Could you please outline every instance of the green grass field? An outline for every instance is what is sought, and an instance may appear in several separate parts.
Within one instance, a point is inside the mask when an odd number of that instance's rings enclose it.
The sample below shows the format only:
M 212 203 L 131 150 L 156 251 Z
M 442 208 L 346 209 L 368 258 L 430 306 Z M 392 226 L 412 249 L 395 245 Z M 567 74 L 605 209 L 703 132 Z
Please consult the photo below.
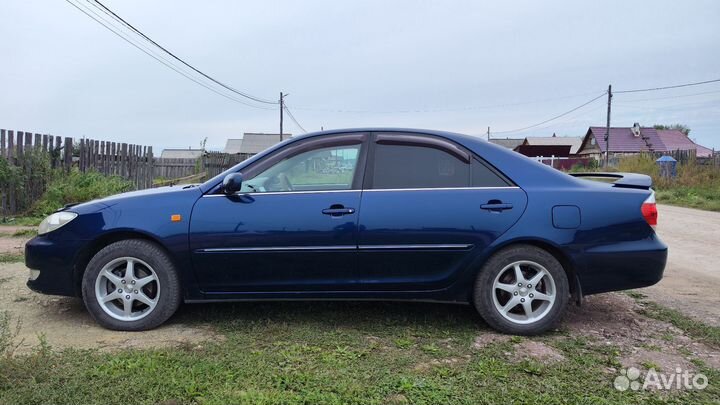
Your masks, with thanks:
M 618 391 L 611 387 L 615 374 L 607 372 L 608 367 L 620 368 L 618 361 L 621 348 L 592 342 L 560 331 L 534 339 L 558 350 L 566 359 L 554 364 L 528 360 L 513 361 L 516 345 L 528 339 L 516 337 L 478 349 L 472 347 L 475 337 L 490 332 L 470 307 L 423 304 L 393 303 L 259 303 L 228 305 L 209 305 L 191 309 L 185 308 L 175 321 L 193 324 L 197 320 L 211 320 L 225 337 L 225 341 L 161 350 L 130 350 L 111 353 L 70 350 L 56 352 L 42 344 L 32 355 L 0 358 L 0 404 L 81 403 L 116 404 L 224 404 L 233 403 L 266 404 L 465 404 L 520 403 L 544 404 L 711 403 L 720 397 L 717 383 L 720 373 L 703 368 L 711 383 L 705 390 L 668 393 Z

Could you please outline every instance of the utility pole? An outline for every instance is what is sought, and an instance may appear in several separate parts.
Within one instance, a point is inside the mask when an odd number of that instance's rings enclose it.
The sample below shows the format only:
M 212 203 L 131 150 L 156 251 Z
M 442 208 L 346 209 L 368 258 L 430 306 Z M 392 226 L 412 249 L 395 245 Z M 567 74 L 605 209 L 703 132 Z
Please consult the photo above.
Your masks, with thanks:
M 607 94 L 608 98 L 607 99 L 607 118 L 605 139 L 606 149 L 605 160 L 605 164 L 604 166 L 606 170 L 609 164 L 609 160 L 610 146 L 609 137 L 611 122 L 611 110 L 612 90 L 612 86 L 609 84 Z
M 488 125 L 487 132 L 487 140 L 490 141 L 490 128 Z
M 283 140 L 283 119 L 284 101 L 284 97 L 283 92 L 280 92 L 280 97 L 279 101 L 280 109 L 280 142 L 284 141 Z

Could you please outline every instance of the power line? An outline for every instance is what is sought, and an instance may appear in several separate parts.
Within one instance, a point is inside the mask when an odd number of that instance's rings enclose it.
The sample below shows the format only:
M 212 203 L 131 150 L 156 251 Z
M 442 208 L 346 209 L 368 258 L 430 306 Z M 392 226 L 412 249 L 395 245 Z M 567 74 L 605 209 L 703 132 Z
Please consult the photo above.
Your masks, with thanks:
M 98 6 L 106 13 L 142 37 L 184 65 L 208 79 L 224 88 L 241 96 L 257 102 L 268 104 L 277 104 L 277 102 L 264 99 L 254 96 L 236 89 L 217 80 L 198 69 L 177 56 L 173 53 L 150 38 L 145 34 L 97 0 L 94 0 L 90 3 L 97 8 Z
M 79 2 L 77 4 L 70 0 L 66 0 L 66 2 L 120 38 L 131 45 L 154 59 L 179 74 L 201 86 L 215 93 L 231 100 L 250 107 L 261 109 L 272 110 L 273 108 L 254 105 L 223 93 L 194 77 L 169 61 L 158 55 L 148 48 L 143 46 L 136 42 L 119 28 L 115 26 L 98 13 Z M 248 99 L 246 95 L 233 91 L 233 93 L 238 94 Z M 81 4 L 83 8 L 79 8 Z M 105 12 L 106 16 L 109 13 Z
M 713 91 L 709 91 L 690 94 L 677 95 L 673 96 L 657 97 L 642 99 L 638 99 L 624 100 L 623 103 L 630 103 L 660 100 L 673 99 L 691 97 L 703 95 L 720 93 L 720 90 L 715 90 Z
M 90 18 L 97 22 L 105 28 L 134 47 L 151 57 L 157 61 L 181 75 L 201 86 L 221 96 L 244 105 L 255 108 L 269 110 L 274 110 L 274 108 L 257 106 L 253 105 L 241 100 L 223 93 L 192 77 L 161 57 L 154 54 L 149 50 L 134 42 L 111 26 L 109 22 L 93 11 L 85 6 L 83 6 L 84 10 L 78 5 L 69 0 L 65 1 Z
M 555 116 L 551 118 L 535 124 L 521 128 L 510 130 L 502 131 L 498 131 L 492 132 L 495 134 L 503 134 L 507 133 L 520 132 L 529 129 L 537 127 L 555 120 L 565 116 L 574 112 L 585 106 L 586 106 L 603 97 L 608 93 L 603 91 L 603 93 L 592 99 L 576 107 L 561 114 Z
M 301 129 L 303 133 L 307 133 L 307 132 L 297 120 L 294 116 L 290 111 L 286 103 L 284 105 L 284 109 L 287 114 L 299 129 Z
M 684 84 L 667 86 L 651 88 L 639 89 L 627 90 L 615 91 L 614 94 L 625 93 L 629 93 L 642 92 L 662 90 L 694 86 L 712 83 L 716 82 L 720 82 L 720 79 L 715 79 L 711 80 L 703 81 L 699 82 L 687 83 Z

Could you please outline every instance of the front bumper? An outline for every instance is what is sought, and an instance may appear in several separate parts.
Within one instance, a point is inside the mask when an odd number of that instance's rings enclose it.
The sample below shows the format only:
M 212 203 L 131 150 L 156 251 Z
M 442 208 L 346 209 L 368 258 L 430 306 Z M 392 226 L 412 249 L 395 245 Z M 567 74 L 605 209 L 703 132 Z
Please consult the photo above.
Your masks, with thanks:
M 78 280 L 75 275 L 75 265 L 78 254 L 86 243 L 85 241 L 67 240 L 52 237 L 52 234 L 35 237 L 25 244 L 25 264 L 29 269 L 39 271 L 36 278 L 28 280 L 27 285 L 31 290 L 44 294 L 70 296 L 80 296 Z

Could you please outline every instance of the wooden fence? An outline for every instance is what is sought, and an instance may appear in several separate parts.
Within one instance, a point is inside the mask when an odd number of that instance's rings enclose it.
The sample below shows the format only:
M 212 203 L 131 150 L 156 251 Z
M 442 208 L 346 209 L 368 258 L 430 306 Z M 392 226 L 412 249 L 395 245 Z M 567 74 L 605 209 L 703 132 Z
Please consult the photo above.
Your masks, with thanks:
M 211 178 L 217 175 L 238 163 L 245 160 L 246 156 L 242 156 L 238 154 L 229 154 L 218 152 L 206 152 L 203 158 L 203 166 L 208 178 Z
M 136 189 L 143 189 L 153 187 L 153 180 L 157 178 L 167 179 L 171 185 L 179 181 L 201 181 L 216 175 L 249 157 L 244 155 L 233 155 L 217 152 L 207 152 L 199 159 L 163 159 L 154 157 L 152 147 L 132 144 L 82 138 L 77 139 L 30 132 L 0 129 L 0 213 L 4 216 L 26 212 L 43 193 L 51 176 L 50 169 L 69 173 L 73 167 L 82 172 L 96 171 L 106 175 L 115 175 L 131 181 Z
M 152 187 L 154 176 L 154 160 L 151 146 L 146 146 L 89 139 L 80 139 L 78 145 L 77 166 L 82 173 L 91 169 L 107 175 L 116 175 L 131 181 L 137 190 Z
M 48 169 L 61 170 L 68 173 L 74 166 L 83 172 L 94 170 L 107 175 L 117 175 L 131 181 L 136 189 L 148 188 L 152 186 L 154 175 L 152 147 L 123 143 L 85 139 L 75 140 L 69 137 L 62 137 L 25 131 L 17 131 L 0 129 L 0 209 L 3 216 L 21 213 L 30 208 L 33 202 L 41 196 L 51 175 Z
M 202 167 L 202 162 L 199 162 L 198 159 L 188 158 L 155 158 L 154 165 L 154 178 L 157 179 L 159 178 L 168 180 L 182 178 L 197 174 Z
M 49 168 L 61 168 L 66 171 L 70 170 L 72 159 L 71 152 L 73 147 L 65 148 L 68 144 L 72 145 L 72 139 L 21 131 L 7 131 L 3 129 L 0 132 L 0 195 L 0 206 L 3 216 L 9 213 L 14 213 L 26 209 L 44 190 Z M 49 166 L 43 162 L 45 158 L 49 161 Z M 44 164 L 38 164 L 41 160 Z

